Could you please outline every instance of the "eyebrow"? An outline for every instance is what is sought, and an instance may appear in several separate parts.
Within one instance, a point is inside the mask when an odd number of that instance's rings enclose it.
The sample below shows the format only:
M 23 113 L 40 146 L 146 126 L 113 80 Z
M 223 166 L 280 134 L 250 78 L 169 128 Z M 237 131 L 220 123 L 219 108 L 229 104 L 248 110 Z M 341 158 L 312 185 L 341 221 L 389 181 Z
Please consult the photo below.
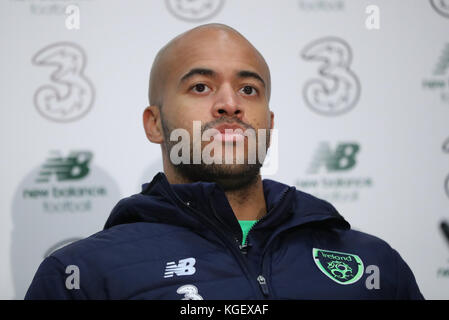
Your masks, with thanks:
M 196 75 L 200 75 L 209 77 L 213 77 L 212 78 L 217 76 L 216 72 L 210 69 L 204 68 L 196 68 L 192 69 L 188 72 L 180 79 L 180 83 L 184 82 L 190 78 Z M 242 70 L 236 73 L 239 78 L 252 78 L 257 80 L 262 83 L 263 86 L 266 87 L 265 81 L 263 79 L 258 73 L 251 71 L 246 70 Z
M 194 68 L 188 72 L 180 79 L 180 83 L 184 82 L 190 78 L 196 75 L 201 75 L 211 77 L 215 77 L 216 75 L 216 74 L 213 70 L 204 68 Z
M 257 80 L 262 83 L 263 86 L 266 87 L 265 81 L 263 79 L 260 75 L 255 72 L 244 70 L 240 71 L 237 74 L 239 78 L 252 78 Z

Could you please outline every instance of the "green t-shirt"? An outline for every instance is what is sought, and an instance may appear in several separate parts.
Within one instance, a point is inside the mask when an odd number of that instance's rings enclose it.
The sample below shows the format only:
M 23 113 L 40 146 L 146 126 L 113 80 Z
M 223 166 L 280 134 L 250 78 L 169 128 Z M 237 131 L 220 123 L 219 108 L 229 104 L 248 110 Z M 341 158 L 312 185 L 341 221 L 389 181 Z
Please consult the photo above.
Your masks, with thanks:
M 253 226 L 258 220 L 239 220 L 239 223 L 241 227 L 243 233 L 242 244 L 242 245 L 245 243 L 248 233 Z

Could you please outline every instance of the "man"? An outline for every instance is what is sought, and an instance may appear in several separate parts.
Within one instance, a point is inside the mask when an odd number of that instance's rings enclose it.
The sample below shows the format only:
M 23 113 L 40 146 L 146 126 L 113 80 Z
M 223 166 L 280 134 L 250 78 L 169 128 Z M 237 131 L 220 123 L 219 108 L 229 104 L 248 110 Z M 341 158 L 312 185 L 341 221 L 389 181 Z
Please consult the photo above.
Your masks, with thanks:
M 144 185 L 141 193 L 122 200 L 117 204 L 101 232 L 56 251 L 41 264 L 26 295 L 27 299 L 319 299 L 423 299 L 411 271 L 400 255 L 385 242 L 375 237 L 353 230 L 331 204 L 278 182 L 261 179 L 260 170 L 270 139 L 269 131 L 274 127 L 274 114 L 269 110 L 270 88 L 270 71 L 262 55 L 238 32 L 226 25 L 210 24 L 195 28 L 173 39 L 156 56 L 150 75 L 149 106 L 143 113 L 144 126 L 148 140 L 161 145 L 164 173 L 157 174 L 151 183 Z M 178 129 L 190 137 L 189 144 L 179 148 L 179 135 L 171 136 Z M 208 139 L 199 139 L 194 126 L 198 120 L 202 135 L 209 131 Z M 69 265 L 79 271 L 77 280 L 65 271 Z M 266 136 L 242 135 L 243 131 L 268 132 Z M 254 152 L 262 154 L 256 163 L 249 161 Z M 210 153 L 203 152 L 210 141 L 216 142 Z M 232 151 L 229 162 L 229 154 L 220 153 L 219 146 Z M 210 162 L 200 158 L 208 155 L 219 161 Z M 250 149 L 250 142 L 255 136 L 257 149 Z M 184 161 L 177 161 L 180 152 Z M 246 161 L 238 163 L 238 156 Z M 243 149 L 237 148 L 243 141 Z

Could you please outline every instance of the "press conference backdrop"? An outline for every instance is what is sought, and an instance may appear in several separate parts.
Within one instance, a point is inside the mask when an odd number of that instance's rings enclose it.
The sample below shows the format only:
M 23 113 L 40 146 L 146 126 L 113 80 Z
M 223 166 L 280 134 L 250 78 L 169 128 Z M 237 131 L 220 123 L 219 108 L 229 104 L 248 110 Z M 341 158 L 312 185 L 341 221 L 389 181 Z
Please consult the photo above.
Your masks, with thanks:
M 266 58 L 272 72 L 272 97 L 270 105 L 275 114 L 275 126 L 278 130 L 277 156 L 269 156 L 277 171 L 264 177 L 278 180 L 330 201 L 355 229 L 376 235 L 397 249 L 410 266 L 425 297 L 431 299 L 449 299 L 449 293 L 449 120 L 449 0 L 286 0 L 282 1 L 264 0 L 78 0 L 0 0 L 0 54 L 1 148 L 0 299 L 19 299 L 23 297 L 40 262 L 55 249 L 101 230 L 113 206 L 123 197 L 140 192 L 140 187 L 162 169 L 160 147 L 147 142 L 142 126 L 141 114 L 146 106 L 149 70 L 158 49 L 176 35 L 200 24 L 215 22 L 224 23 L 236 28 L 254 44 Z

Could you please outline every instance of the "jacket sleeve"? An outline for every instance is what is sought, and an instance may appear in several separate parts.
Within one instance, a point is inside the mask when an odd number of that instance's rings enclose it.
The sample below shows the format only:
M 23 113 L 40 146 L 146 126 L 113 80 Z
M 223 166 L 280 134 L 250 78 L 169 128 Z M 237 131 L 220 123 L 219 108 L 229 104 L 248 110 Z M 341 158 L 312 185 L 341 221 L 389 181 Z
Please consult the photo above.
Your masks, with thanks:
M 397 272 L 398 286 L 397 284 L 396 300 L 425 300 L 419 288 L 415 278 L 411 269 L 410 268 L 397 251 L 393 249 L 393 253 L 396 259 Z
M 66 281 L 70 282 L 71 279 L 67 279 L 72 275 L 70 272 L 66 273 L 66 267 L 58 260 L 55 257 L 51 256 L 45 259 L 40 265 L 25 296 L 25 300 L 58 300 L 81 299 L 86 299 L 86 297 L 82 291 L 82 289 L 72 288 L 66 284 Z

